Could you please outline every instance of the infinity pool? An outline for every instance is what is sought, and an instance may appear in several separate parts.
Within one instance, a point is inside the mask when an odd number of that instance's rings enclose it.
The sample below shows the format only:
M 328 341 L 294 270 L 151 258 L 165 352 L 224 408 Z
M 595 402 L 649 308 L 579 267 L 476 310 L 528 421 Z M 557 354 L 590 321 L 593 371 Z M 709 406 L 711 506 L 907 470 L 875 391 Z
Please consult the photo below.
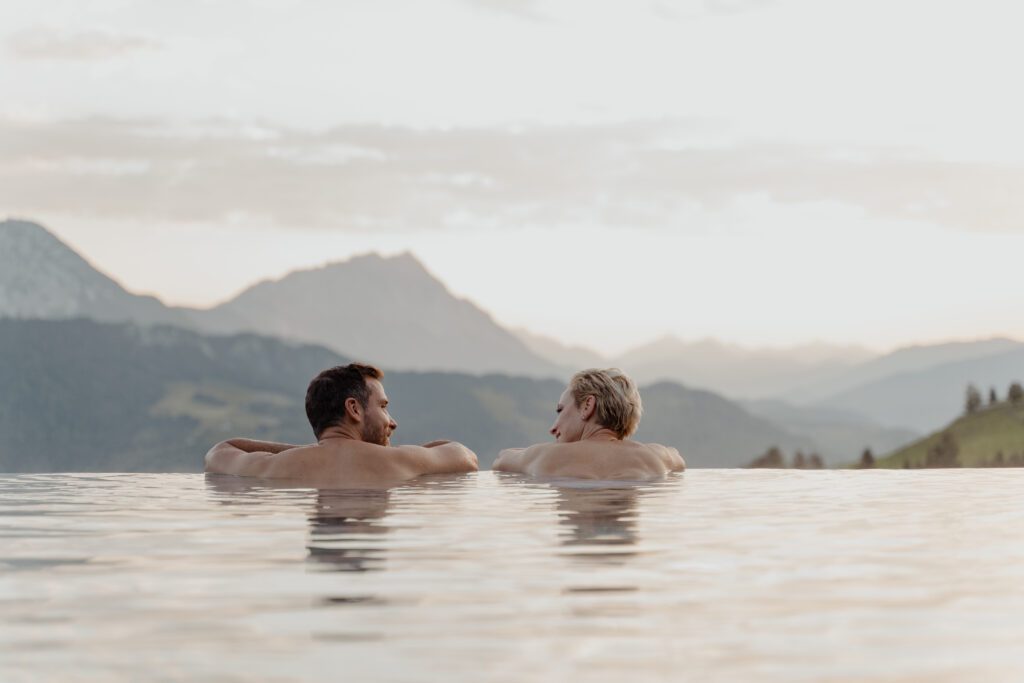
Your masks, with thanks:
M 602 681 L 1024 681 L 1024 470 L 1002 470 L 846 471 L 695 470 L 660 483 L 632 486 L 530 481 L 493 472 L 418 481 L 389 491 L 326 491 L 275 488 L 242 479 L 199 475 L 0 475 L 0 680 L 5 681 Z

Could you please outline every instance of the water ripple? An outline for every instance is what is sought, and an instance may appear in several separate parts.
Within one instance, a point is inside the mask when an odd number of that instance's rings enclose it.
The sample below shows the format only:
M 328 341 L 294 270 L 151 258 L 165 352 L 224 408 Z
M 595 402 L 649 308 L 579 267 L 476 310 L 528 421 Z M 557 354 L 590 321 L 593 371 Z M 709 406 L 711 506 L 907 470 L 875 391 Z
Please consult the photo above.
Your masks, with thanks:
M 0 651 L 0 681 L 141 680 L 319 680 L 325 670 L 342 670 L 350 680 L 496 681 L 603 680 L 717 680 L 1014 681 L 1024 679 L 1024 496 L 1024 472 L 1012 470 L 911 471 L 698 471 L 652 483 L 537 481 L 496 473 L 429 478 L 388 490 L 312 490 L 236 478 L 198 475 L 94 474 L 0 476 Z

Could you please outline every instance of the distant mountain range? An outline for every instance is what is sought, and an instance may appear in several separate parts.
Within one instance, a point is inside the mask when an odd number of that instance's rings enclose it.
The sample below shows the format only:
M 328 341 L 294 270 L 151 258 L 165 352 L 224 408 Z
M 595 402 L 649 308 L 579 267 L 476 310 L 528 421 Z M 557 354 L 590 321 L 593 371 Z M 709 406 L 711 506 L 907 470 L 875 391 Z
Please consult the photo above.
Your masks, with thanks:
M 871 445 L 883 452 L 953 419 L 962 408 L 965 389 L 970 382 L 987 391 L 990 386 L 1004 392 L 1011 381 L 1024 381 L 1024 343 L 1005 338 L 906 347 L 878 357 L 861 348 L 820 345 L 774 350 L 748 349 L 711 340 L 687 343 L 670 336 L 608 360 L 586 349 L 571 349 L 549 339 L 531 340 L 520 333 L 534 351 L 558 363 L 578 353 L 593 365 L 612 365 L 620 367 L 642 382 L 669 380 L 715 391 L 741 403 L 749 412 L 766 418 L 789 431 L 812 437 L 827 458 Z
M 634 349 L 615 359 L 614 363 L 643 382 L 666 380 L 684 381 L 690 385 L 708 388 L 733 398 L 758 398 L 782 396 L 805 384 L 838 376 L 873 356 L 872 352 L 859 347 L 843 347 L 819 344 L 783 349 L 749 349 L 708 339 L 688 343 L 670 335 Z
M 500 372 L 539 377 L 562 377 L 563 369 L 531 352 L 525 344 L 472 303 L 455 297 L 410 254 L 385 259 L 373 253 L 316 269 L 294 272 L 280 280 L 259 282 L 230 301 L 209 310 L 167 307 L 153 297 L 135 296 L 98 271 L 39 224 L 10 220 L 0 223 L 0 317 L 60 319 L 86 317 L 99 320 L 173 324 L 219 334 L 246 331 L 324 345 L 340 353 L 387 367 L 423 370 L 449 370 L 475 373 Z
M 836 464 L 852 460 L 867 447 L 878 453 L 888 452 L 915 439 L 920 435 L 920 431 L 897 427 L 884 427 L 856 412 L 817 406 L 796 406 L 777 399 L 762 399 L 753 401 L 744 401 L 740 404 L 749 412 L 769 421 L 790 433 L 805 435 L 815 443 L 819 452 L 829 463 Z
M 512 331 L 533 353 L 564 369 L 568 376 L 577 371 L 585 368 L 608 367 L 612 365 L 612 361 L 591 349 L 577 345 L 567 345 L 553 338 L 531 332 L 521 327 Z
M 313 439 L 304 415 L 303 398 L 308 380 L 323 368 L 347 361 L 327 348 L 248 334 L 215 337 L 175 327 L 96 322 L 84 319 L 51 321 L 0 319 L 0 467 L 0 471 L 199 471 L 205 451 L 218 440 L 238 435 L 306 444 Z M 477 376 L 458 373 L 415 373 L 386 371 L 385 383 L 399 427 L 395 441 L 414 444 L 438 438 L 455 438 L 474 448 L 487 468 L 501 448 L 546 441 L 562 382 L 500 375 Z M 790 450 L 815 448 L 808 438 L 794 435 L 710 392 L 690 390 L 672 382 L 642 388 L 646 411 L 638 438 L 673 444 L 683 452 L 691 467 L 731 467 L 745 464 L 771 444 Z
M 1024 349 L 1024 343 L 1006 338 L 995 338 L 977 341 L 955 342 L 930 345 L 918 345 L 902 348 L 885 355 L 867 360 L 831 377 L 807 383 L 798 390 L 789 393 L 789 398 L 800 403 L 819 402 L 830 404 L 832 397 L 842 396 L 859 387 L 868 385 L 892 376 L 923 372 L 949 364 L 992 356 L 996 356 L 1009 351 Z
M 993 388 L 1003 397 L 1012 381 L 1024 381 L 1024 345 L 1014 343 L 1011 350 L 985 356 L 938 364 L 924 369 L 886 376 L 830 397 L 819 404 L 836 409 L 856 412 L 879 424 L 894 426 L 905 426 L 920 432 L 929 432 L 953 419 L 964 410 L 966 385 L 973 383 L 987 396 L 988 389 Z
M 711 340 L 685 342 L 669 336 L 614 358 L 605 358 L 587 349 L 569 348 L 551 339 L 516 332 L 535 352 L 563 366 L 573 357 L 584 358 L 588 365 L 621 367 L 642 382 L 669 380 L 715 391 L 741 403 L 749 412 L 767 419 L 790 432 L 809 436 L 832 462 L 871 445 L 879 452 L 886 452 L 950 421 L 962 410 L 965 387 L 974 382 L 983 390 L 993 387 L 1004 392 L 1011 381 L 1024 381 L 1024 343 L 1004 338 L 906 347 L 878 357 L 863 348 L 819 344 L 780 350 L 748 349 Z
M 571 347 L 524 330 L 507 331 L 473 303 L 455 297 L 410 254 L 386 258 L 370 254 L 254 285 L 230 301 L 208 310 L 167 307 L 155 298 L 129 294 L 37 223 L 11 220 L 0 223 L 0 318 L 87 319 L 172 325 L 215 334 L 250 332 L 324 346 L 343 356 L 373 362 L 389 370 L 482 374 L 493 373 L 562 380 L 578 368 L 617 365 L 645 384 L 667 381 L 745 401 L 745 408 L 789 433 L 808 436 L 827 457 L 850 457 L 854 443 L 884 451 L 897 440 L 932 430 L 957 415 L 966 383 L 1000 387 L 1024 377 L 1020 341 L 1000 339 L 911 347 L 878 357 L 860 347 L 819 344 L 789 349 L 749 349 L 712 340 L 688 342 L 669 336 L 610 359 L 584 347 Z

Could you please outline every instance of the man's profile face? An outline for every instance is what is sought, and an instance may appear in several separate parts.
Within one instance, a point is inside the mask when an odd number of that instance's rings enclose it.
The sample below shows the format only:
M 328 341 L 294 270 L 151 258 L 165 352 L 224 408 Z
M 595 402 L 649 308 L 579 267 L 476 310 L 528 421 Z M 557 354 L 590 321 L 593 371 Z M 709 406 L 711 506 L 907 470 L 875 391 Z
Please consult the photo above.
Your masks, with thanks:
M 549 431 L 558 442 L 574 442 L 582 439 L 585 423 L 571 391 L 568 387 L 562 394 L 556 407 L 556 419 Z
M 391 433 L 397 428 L 397 424 L 390 416 L 388 410 L 388 399 L 380 381 L 367 377 L 366 383 L 369 394 L 360 436 L 363 441 L 383 446 L 389 445 Z

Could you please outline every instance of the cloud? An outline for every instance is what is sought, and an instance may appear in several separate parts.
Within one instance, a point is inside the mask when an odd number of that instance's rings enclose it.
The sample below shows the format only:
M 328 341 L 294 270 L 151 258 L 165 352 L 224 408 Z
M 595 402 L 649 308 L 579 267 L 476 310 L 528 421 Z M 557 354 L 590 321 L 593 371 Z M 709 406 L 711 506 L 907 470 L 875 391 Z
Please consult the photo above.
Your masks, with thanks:
M 705 10 L 711 13 L 720 14 L 733 14 L 757 10 L 772 4 L 776 4 L 779 0 L 703 0 L 703 5 Z
M 7 51 L 16 58 L 24 60 L 53 60 L 86 61 L 107 59 L 142 50 L 158 48 L 160 43 L 150 38 L 136 35 L 121 34 L 102 29 L 75 31 L 64 31 L 43 27 L 35 27 L 22 30 L 9 35 L 6 42 Z
M 23 214 L 65 212 L 118 219 L 199 222 L 251 222 L 273 226 L 349 230 L 428 230 L 478 223 L 489 226 L 553 225 L 568 222 L 598 225 L 693 229 L 682 222 L 695 205 L 710 211 L 725 210 L 745 197 L 760 196 L 785 204 L 835 202 L 860 208 L 868 216 L 914 219 L 977 231 L 1022 230 L 1024 171 L 1020 167 L 939 161 L 907 150 L 821 147 L 771 143 L 705 142 L 699 122 L 642 122 L 588 127 L 550 127 L 516 130 L 480 129 L 426 130 L 378 126 L 346 126 L 318 132 L 210 121 L 184 126 L 155 121 L 93 119 L 73 122 L 30 123 L 0 120 L 0 209 Z
M 760 9 L 768 5 L 777 4 L 781 0 L 649 0 L 647 7 L 656 17 L 669 20 L 688 19 L 717 15 L 736 14 Z M 580 2 L 573 8 L 568 8 L 564 2 L 553 3 L 540 0 L 463 0 L 476 9 L 495 12 L 535 21 L 545 21 L 557 16 L 567 17 L 566 12 L 587 12 L 592 9 L 588 3 Z M 624 3 L 623 8 L 629 8 L 629 3 Z
M 535 20 L 543 20 L 546 16 L 538 7 L 538 0 L 468 0 L 471 5 L 476 8 L 514 16 L 522 19 Z

